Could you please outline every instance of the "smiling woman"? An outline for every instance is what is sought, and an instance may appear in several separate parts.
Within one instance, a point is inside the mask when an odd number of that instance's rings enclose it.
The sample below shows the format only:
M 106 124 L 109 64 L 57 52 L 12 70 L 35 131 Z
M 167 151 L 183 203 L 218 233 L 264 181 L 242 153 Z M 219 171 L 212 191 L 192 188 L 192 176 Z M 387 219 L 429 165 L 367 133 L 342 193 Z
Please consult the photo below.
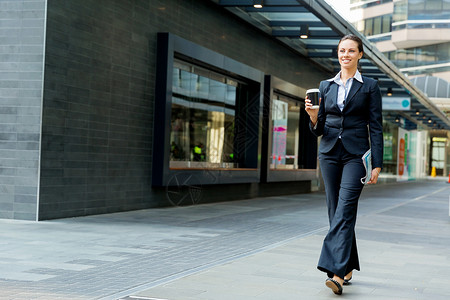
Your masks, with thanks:
M 348 284 L 352 278 L 353 270 L 360 270 L 356 243 L 355 228 L 357 210 L 359 197 L 364 185 L 361 180 L 367 173 L 370 179 L 367 183 L 376 184 L 382 165 L 383 142 L 382 125 L 381 93 L 376 80 L 362 76 L 358 70 L 358 63 L 364 53 L 361 39 L 354 35 L 347 35 L 342 38 L 338 45 L 338 57 L 341 68 L 340 72 L 333 78 L 321 82 L 319 89 L 322 96 L 319 109 L 312 109 L 311 100 L 305 99 L 305 110 L 309 114 L 311 131 L 317 136 L 322 136 L 319 148 L 319 159 L 325 186 L 328 210 L 330 229 L 324 241 L 317 269 L 327 273 L 328 277 L 325 284 L 336 294 L 342 294 L 342 286 Z M 363 154 L 370 149 L 372 153 L 372 169 L 367 170 L 362 160 Z
M 358 62 L 363 56 L 362 45 L 351 39 L 347 39 L 342 41 L 339 45 L 338 50 L 338 56 L 339 62 L 343 71 L 342 76 L 351 75 L 353 74 L 345 74 L 348 73 L 352 73 L 355 68 L 357 68 Z M 345 80 L 349 78 L 344 78 Z

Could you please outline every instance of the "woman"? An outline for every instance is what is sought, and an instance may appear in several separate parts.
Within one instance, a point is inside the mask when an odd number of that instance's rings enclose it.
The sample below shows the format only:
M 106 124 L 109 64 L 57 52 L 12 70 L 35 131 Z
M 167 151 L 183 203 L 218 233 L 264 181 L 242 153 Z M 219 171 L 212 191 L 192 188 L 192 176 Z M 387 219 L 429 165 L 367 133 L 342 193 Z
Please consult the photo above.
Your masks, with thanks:
M 356 220 L 358 200 L 363 187 L 361 180 L 367 174 L 361 158 L 370 147 L 372 155 L 372 168 L 368 184 L 376 184 L 382 165 L 382 155 L 383 147 L 381 94 L 376 80 L 361 75 L 358 70 L 358 61 L 363 57 L 363 47 L 361 39 L 354 35 L 345 35 L 338 44 L 338 57 L 341 68 L 340 72 L 333 78 L 321 82 L 319 87 L 321 98 L 319 109 L 312 109 L 311 100 L 305 99 L 305 110 L 309 114 L 311 131 L 317 136 L 322 136 L 319 148 L 320 167 L 324 181 L 330 228 L 324 241 L 317 269 L 327 273 L 328 277 L 325 284 L 336 294 L 342 294 L 342 286 L 348 284 L 352 276 L 353 270 L 360 270 L 354 229 Z

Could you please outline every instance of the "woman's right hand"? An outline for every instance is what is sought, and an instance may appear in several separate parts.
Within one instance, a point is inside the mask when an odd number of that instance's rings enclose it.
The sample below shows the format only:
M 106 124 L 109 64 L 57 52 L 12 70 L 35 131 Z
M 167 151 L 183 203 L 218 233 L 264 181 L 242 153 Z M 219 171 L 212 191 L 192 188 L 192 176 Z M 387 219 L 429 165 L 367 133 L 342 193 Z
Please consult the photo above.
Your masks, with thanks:
M 313 109 L 312 106 L 311 102 L 306 95 L 305 102 L 305 110 L 308 114 L 310 117 L 311 122 L 313 126 L 317 123 L 319 109 Z M 319 106 L 321 102 L 321 98 L 319 98 Z

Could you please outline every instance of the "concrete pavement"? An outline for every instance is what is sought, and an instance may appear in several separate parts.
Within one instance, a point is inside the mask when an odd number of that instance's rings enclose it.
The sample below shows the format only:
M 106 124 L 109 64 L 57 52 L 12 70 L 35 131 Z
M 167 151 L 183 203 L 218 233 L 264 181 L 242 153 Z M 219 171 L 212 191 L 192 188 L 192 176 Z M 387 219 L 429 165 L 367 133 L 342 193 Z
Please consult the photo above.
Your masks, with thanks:
M 183 207 L 158 209 L 40 222 L 0 220 L 0 299 L 166 299 L 170 300 L 211 299 L 333 299 L 337 297 L 324 285 L 325 275 L 315 269 L 322 241 L 327 229 L 327 220 L 323 192 Z M 360 202 L 357 230 L 358 243 L 362 271 L 354 274 L 353 284 L 344 288 L 344 299 L 450 299 L 450 222 L 449 211 L 450 185 L 444 181 L 434 180 L 415 182 L 392 183 L 365 188 Z

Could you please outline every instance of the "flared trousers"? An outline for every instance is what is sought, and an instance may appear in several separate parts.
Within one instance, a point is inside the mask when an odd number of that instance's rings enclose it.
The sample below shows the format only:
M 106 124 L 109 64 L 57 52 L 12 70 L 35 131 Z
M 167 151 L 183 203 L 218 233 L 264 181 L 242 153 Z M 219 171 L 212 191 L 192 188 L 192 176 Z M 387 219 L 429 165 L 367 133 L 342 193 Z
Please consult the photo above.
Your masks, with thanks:
M 340 138 L 333 149 L 329 152 L 325 154 L 319 154 L 320 166 L 325 187 L 327 205 L 330 228 L 324 240 L 321 253 L 318 264 L 318 269 L 327 273 L 328 277 L 332 278 L 334 274 L 342 278 L 352 270 L 360 270 L 358 254 L 355 233 L 355 227 L 357 214 L 358 202 L 363 186 L 360 179 L 365 176 L 365 169 L 360 156 L 351 154 L 345 150 Z

